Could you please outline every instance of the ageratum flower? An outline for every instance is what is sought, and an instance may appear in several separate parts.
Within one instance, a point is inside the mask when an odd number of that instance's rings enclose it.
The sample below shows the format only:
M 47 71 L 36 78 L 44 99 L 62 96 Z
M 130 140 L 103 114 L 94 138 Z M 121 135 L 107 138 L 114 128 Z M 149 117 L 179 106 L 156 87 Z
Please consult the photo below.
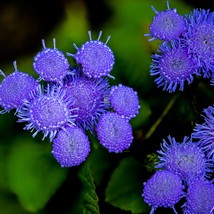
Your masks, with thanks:
M 175 210 L 174 205 L 184 196 L 183 189 L 182 181 L 180 177 L 172 172 L 165 170 L 159 170 L 161 171 L 156 171 L 151 178 L 144 183 L 144 185 L 142 197 L 143 197 L 145 202 L 149 204 L 152 207 L 151 214 L 154 213 L 155 209 L 159 207 L 165 207 L 165 208 L 169 207 L 173 209 L 175 213 L 177 213 Z
M 98 78 L 106 76 L 111 77 L 110 73 L 113 68 L 114 62 L 114 56 L 112 51 L 107 45 L 108 40 L 109 41 L 110 37 L 109 35 L 105 43 L 101 42 L 100 40 L 101 34 L 102 36 L 102 31 L 100 31 L 99 35 L 97 40 L 92 40 L 91 32 L 90 31 L 88 32 L 90 40 L 85 43 L 79 48 L 74 44 L 74 46 L 77 50 L 76 54 L 73 54 L 67 53 L 68 56 L 72 56 L 76 61 L 77 64 L 81 65 L 82 70 L 84 74 L 85 75 L 90 78 Z
M 36 73 L 41 77 L 39 78 L 48 82 L 61 82 L 64 77 L 69 73 L 69 68 L 70 66 L 68 61 L 63 52 L 57 49 L 55 39 L 53 40 L 54 46 L 54 48 L 46 48 L 44 40 L 42 40 L 43 48 L 43 50 L 37 54 L 34 58 L 33 66 L 35 70 Z
M 124 151 L 124 150 L 129 148 L 132 142 L 133 138 L 132 132 L 132 128 L 128 121 L 124 118 L 114 112 L 109 112 L 102 114 L 100 117 L 96 128 L 98 140 L 100 141 L 100 144 L 104 146 L 109 152 L 113 152 L 118 153 Z
M 214 162 L 214 134 L 213 136 L 214 130 L 214 108 L 213 106 L 209 106 L 209 107 L 204 109 L 203 111 L 204 115 L 202 115 L 204 119 L 205 122 L 202 124 L 196 124 L 193 130 L 192 137 L 194 140 L 195 138 L 199 146 L 203 149 L 206 154 L 208 158 L 212 158 Z
M 186 31 L 186 24 L 183 17 L 179 14 L 177 13 L 176 9 L 170 9 L 168 1 L 167 2 L 167 9 L 159 12 L 152 6 L 152 10 L 156 13 L 156 16 L 153 17 L 153 20 L 149 28 L 150 32 L 150 34 L 145 34 L 145 36 L 148 36 L 153 37 L 148 41 L 152 41 L 156 39 L 168 41 L 174 39 L 176 39 L 180 37 L 182 33 Z
M 59 130 L 65 127 L 70 126 L 70 127 L 74 126 L 76 116 L 73 111 L 76 110 L 73 106 L 74 100 L 70 97 L 65 97 L 65 92 L 62 88 L 55 85 L 48 85 L 44 91 L 41 86 L 31 101 L 24 100 L 24 106 L 20 110 L 17 115 L 19 118 L 18 122 L 27 122 L 27 124 L 23 129 L 28 130 L 35 131 L 33 136 L 34 138 L 37 134 L 40 131 L 44 133 L 43 140 L 49 135 L 51 142 Z
M 55 139 L 54 137 L 53 144 L 52 153 L 54 157 L 57 161 L 62 167 L 71 167 L 79 165 L 83 162 L 85 161 L 89 154 L 90 150 L 90 143 L 88 138 L 81 128 L 80 128 L 76 126 L 74 127 L 69 127 L 65 129 L 61 129 L 57 134 Z
M 184 35 L 185 42 L 188 49 L 188 53 L 189 53 L 191 58 L 193 58 L 200 68 L 204 77 L 210 77 L 211 72 L 214 72 L 214 12 L 210 12 L 210 10 L 198 9 L 194 9 L 190 14 L 185 16 L 185 20 L 186 20 L 188 27 L 187 31 Z
M 75 123 L 80 127 L 93 133 L 98 120 L 101 114 L 105 113 L 109 109 L 110 105 L 108 99 L 110 91 L 109 86 L 107 79 L 99 78 L 101 79 L 91 79 L 85 76 L 81 75 L 78 69 L 75 69 L 76 74 L 67 76 L 64 85 L 66 92 L 66 97 L 73 97 L 74 101 L 74 107 L 78 110 L 74 111 L 77 116 Z
M 163 142 L 161 146 L 162 149 L 157 152 L 160 154 L 159 158 L 159 162 L 157 163 L 156 168 L 163 168 L 173 172 L 173 173 L 177 174 L 183 179 L 188 182 L 193 179 L 197 177 L 201 177 L 208 176 L 208 173 L 211 172 L 211 166 L 210 162 L 206 159 L 204 154 L 200 148 L 194 143 L 186 137 L 184 137 L 183 142 L 179 143 L 173 138 L 171 136 L 167 136 L 170 143 L 168 144 L 166 140 L 163 140 Z
M 176 91 L 177 87 L 179 87 L 179 90 L 183 91 L 185 83 L 186 81 L 189 85 L 193 80 L 193 75 L 195 74 L 199 75 L 198 68 L 194 61 L 189 55 L 187 48 L 183 47 L 180 42 L 170 42 L 166 43 L 163 43 L 160 47 L 160 54 L 153 54 L 152 57 L 152 62 L 150 68 L 150 72 L 151 76 L 157 76 L 156 80 L 155 78 L 155 83 L 156 83 L 158 87 L 163 87 L 163 90 L 168 92 L 171 93 Z
M 182 206 L 183 208 L 184 214 L 213 214 L 214 212 L 214 184 L 209 181 L 204 179 L 198 178 L 189 185 L 188 188 L 186 200 L 186 203 Z
M 0 69 L 0 73 L 4 78 L 0 85 L 0 105 L 3 109 L 0 113 L 4 113 L 8 112 L 13 109 L 19 109 L 23 104 L 23 99 L 29 100 L 30 98 L 30 93 L 31 93 L 36 90 L 39 84 L 38 83 L 33 77 L 25 73 L 18 71 L 17 68 L 16 61 L 14 61 L 14 65 L 15 71 L 9 75 L 7 77 Z
M 136 116 L 140 107 L 138 98 L 137 93 L 132 88 L 119 84 L 118 86 L 114 86 L 111 88 L 110 97 L 109 99 L 112 107 L 116 113 L 117 112 L 120 115 L 128 119 L 130 119 Z

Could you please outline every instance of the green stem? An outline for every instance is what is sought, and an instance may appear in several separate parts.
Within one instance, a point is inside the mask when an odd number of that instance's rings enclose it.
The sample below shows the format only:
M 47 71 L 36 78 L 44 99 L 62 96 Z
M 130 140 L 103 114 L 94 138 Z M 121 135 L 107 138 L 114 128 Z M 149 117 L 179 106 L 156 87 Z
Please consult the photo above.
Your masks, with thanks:
M 149 139 L 155 131 L 160 124 L 164 118 L 168 113 L 174 104 L 178 96 L 179 95 L 175 95 L 170 101 L 160 116 L 155 123 L 154 123 L 146 134 L 145 137 L 145 139 Z

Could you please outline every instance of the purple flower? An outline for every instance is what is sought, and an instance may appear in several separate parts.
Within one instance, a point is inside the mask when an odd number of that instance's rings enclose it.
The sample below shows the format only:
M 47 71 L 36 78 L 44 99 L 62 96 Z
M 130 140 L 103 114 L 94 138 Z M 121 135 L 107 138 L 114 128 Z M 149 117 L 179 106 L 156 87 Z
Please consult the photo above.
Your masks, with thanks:
M 24 99 L 29 100 L 30 98 L 30 93 L 34 93 L 32 92 L 35 91 L 39 84 L 38 83 L 32 76 L 30 76 L 26 73 L 20 72 L 17 70 L 16 61 L 14 61 L 14 66 L 15 70 L 14 72 L 7 76 L 1 71 L 0 72 L 0 73 L 4 78 L 0 85 L 0 105 L 3 109 L 0 113 L 4 113 L 16 108 L 18 109 L 23 105 L 23 101 Z
M 210 75 L 210 69 L 213 73 L 214 71 L 214 12 L 210 12 L 209 10 L 199 9 L 194 9 L 190 14 L 185 16 L 185 19 L 187 23 L 188 27 L 187 31 L 184 35 L 185 42 L 188 49 L 188 53 L 189 53 L 191 58 L 193 58 L 198 65 L 200 67 L 204 77 L 209 77 Z
M 149 41 L 151 41 L 157 39 L 168 41 L 173 39 L 177 39 L 186 29 L 186 24 L 183 17 L 175 11 L 177 10 L 175 9 L 170 9 L 168 1 L 167 2 L 167 9 L 159 12 L 152 6 L 152 10 L 156 13 L 156 16 L 153 17 L 153 20 L 149 28 L 150 32 L 150 34 L 145 34 L 145 36 L 149 36 L 153 38 L 149 39 Z
M 110 36 L 107 39 L 105 43 L 101 42 L 100 40 L 101 34 L 102 36 L 102 31 L 100 31 L 99 35 L 97 40 L 92 40 L 91 32 L 90 31 L 88 32 L 90 40 L 85 43 L 79 49 L 74 43 L 74 46 L 77 50 L 76 54 L 73 54 L 67 53 L 68 56 L 72 56 L 76 61 L 76 63 L 81 65 L 81 68 L 84 74 L 85 75 L 90 78 L 98 78 L 106 76 L 113 77 L 109 74 L 113 68 L 114 62 L 114 56 L 112 51 L 107 45 L 108 40 L 109 42 Z
M 170 42 L 166 43 L 166 42 L 160 46 L 160 50 L 161 54 L 153 54 L 152 57 L 152 62 L 150 68 L 150 74 L 153 76 L 157 76 L 156 80 L 155 78 L 155 82 L 158 86 L 159 87 L 163 87 L 163 91 L 167 91 L 170 93 L 175 92 L 178 86 L 180 85 L 179 90 L 183 91 L 185 82 L 189 84 L 193 81 L 193 74 L 198 74 L 198 68 L 196 65 L 194 60 L 189 56 L 187 48 L 183 47 L 180 42 Z
M 133 139 L 132 132 L 132 128 L 127 119 L 123 118 L 119 115 L 116 113 L 112 112 L 108 112 L 106 113 L 101 115 L 96 128 L 97 132 L 97 137 L 100 142 L 109 152 L 113 152 L 118 153 L 124 151 L 124 150 L 129 148 L 131 144 Z
M 110 102 L 113 109 L 120 115 L 128 119 L 130 119 L 136 116 L 140 107 L 138 98 L 137 93 L 131 88 L 120 84 L 117 86 L 113 86 L 111 90 L 110 97 Z
M 214 163 L 214 160 L 214 120 L 214 108 L 213 106 L 209 106 L 209 107 L 204 109 L 203 111 L 204 113 L 203 117 L 205 121 L 203 124 L 196 124 L 193 130 L 192 137 L 194 140 L 195 138 L 199 146 L 203 149 L 206 154 L 208 158 L 212 158 Z
M 46 48 L 44 40 L 42 40 L 43 48 L 43 50 L 37 54 L 34 58 L 33 66 L 36 72 L 40 75 L 40 79 L 47 81 L 56 82 L 61 82 L 65 75 L 69 73 L 69 68 L 70 66 L 68 61 L 64 54 L 59 50 L 56 48 L 55 39 L 53 40 L 54 46 L 54 48 Z
M 189 184 L 187 193 L 186 202 L 182 207 L 184 208 L 184 214 L 213 214 L 214 208 L 214 184 L 207 180 L 199 178 L 200 179 L 197 179 L 190 184 Z
M 110 105 L 108 99 L 110 91 L 109 86 L 107 79 L 99 78 L 101 79 L 90 79 L 87 77 L 80 74 L 77 69 L 75 75 L 69 75 L 66 79 L 65 84 L 64 82 L 64 87 L 66 91 L 66 97 L 73 97 L 74 101 L 74 106 L 76 109 L 75 113 L 77 116 L 75 123 L 80 127 L 93 133 L 94 129 L 101 114 L 105 113 L 109 109 Z
M 18 122 L 28 122 L 24 129 L 33 131 L 36 130 L 33 136 L 34 138 L 39 131 L 44 133 L 43 139 L 49 135 L 51 142 L 59 130 L 59 129 L 63 128 L 67 126 L 74 126 L 75 119 L 77 115 L 73 114 L 75 109 L 73 106 L 74 100 L 69 97 L 65 98 L 65 91 L 60 87 L 53 85 L 48 85 L 45 91 L 42 91 L 41 86 L 31 101 L 24 100 L 24 106 L 20 110 L 17 115 L 19 118 Z
M 161 171 L 156 171 L 151 178 L 144 183 L 143 193 L 142 195 L 144 199 L 145 202 L 149 204 L 152 208 L 151 212 L 149 213 L 154 213 L 154 210 L 159 207 L 163 207 L 167 208 L 168 207 L 173 208 L 174 212 L 176 212 L 174 208 L 174 205 L 184 196 L 183 189 L 182 181 L 180 177 L 172 172 L 165 170 L 159 170 Z
M 54 137 L 53 144 L 52 153 L 54 157 L 57 161 L 62 167 L 70 167 L 79 165 L 83 162 L 85 161 L 89 154 L 90 150 L 90 143 L 87 136 L 83 131 L 81 128 L 75 127 L 69 127 L 65 129 L 61 129 L 57 134 L 55 139 Z
M 210 170 L 211 165 L 209 161 L 205 159 L 205 156 L 201 149 L 194 143 L 186 137 L 184 137 L 183 142 L 179 143 L 173 138 L 170 136 L 168 136 L 169 144 L 164 140 L 161 146 L 162 150 L 158 151 L 159 155 L 160 154 L 159 158 L 159 162 L 157 163 L 156 168 L 163 168 L 173 172 L 174 173 L 178 175 L 183 179 L 188 182 L 193 179 L 200 176 L 202 177 L 207 176 L 211 169 Z

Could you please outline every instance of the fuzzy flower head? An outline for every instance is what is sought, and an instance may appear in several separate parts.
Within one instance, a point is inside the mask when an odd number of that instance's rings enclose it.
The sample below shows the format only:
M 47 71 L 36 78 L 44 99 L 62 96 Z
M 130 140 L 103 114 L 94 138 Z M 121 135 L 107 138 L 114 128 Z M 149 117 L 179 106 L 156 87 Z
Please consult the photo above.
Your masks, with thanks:
M 212 159 L 214 163 L 214 134 L 213 136 L 214 130 L 214 107 L 212 106 L 208 106 L 210 107 L 206 108 L 203 110 L 204 114 L 203 116 L 205 121 L 203 124 L 196 124 L 195 128 L 193 129 L 192 138 L 196 140 L 198 144 L 204 151 L 208 158 L 212 158 Z
M 155 40 L 156 39 L 168 41 L 173 39 L 177 39 L 186 29 L 186 24 L 183 17 L 179 14 L 177 13 L 176 9 L 170 9 L 168 1 L 167 2 L 167 9 L 159 12 L 152 6 L 152 10 L 156 13 L 156 16 L 153 17 L 153 20 L 149 28 L 150 32 L 150 34 L 145 34 L 145 36 L 149 36 L 152 37 L 149 41 Z
M 143 197 L 145 202 L 149 204 L 152 208 L 151 213 L 154 213 L 154 210 L 159 207 L 165 207 L 165 208 L 169 207 L 174 209 L 175 212 L 174 206 L 183 196 L 184 195 L 182 181 L 180 177 L 172 172 L 165 170 L 159 170 L 161 171 L 156 171 L 151 178 L 144 183 L 144 185 L 142 197 Z
M 43 139 L 49 135 L 51 142 L 59 130 L 59 129 L 63 128 L 67 126 L 72 126 L 76 125 L 74 123 L 76 116 L 73 112 L 75 110 L 73 107 L 74 100 L 71 98 L 65 98 L 65 91 L 61 88 L 57 86 L 53 85 L 48 85 L 45 91 L 40 87 L 37 93 L 31 101 L 25 100 L 24 105 L 17 115 L 19 118 L 18 122 L 28 122 L 24 129 L 27 130 L 32 130 L 30 131 L 36 130 L 32 137 L 34 137 L 40 130 L 44 135 Z
M 120 84 L 117 86 L 113 86 L 111 90 L 110 97 L 110 101 L 111 105 L 115 112 L 116 112 L 120 115 L 128 119 L 130 119 L 136 116 L 140 107 L 138 98 L 137 93 L 131 88 Z
M 35 71 L 40 77 L 40 79 L 44 80 L 48 82 L 61 82 L 65 75 L 69 73 L 69 68 L 70 66 L 68 61 L 64 54 L 59 50 L 56 48 L 55 39 L 53 41 L 54 44 L 54 48 L 46 48 L 44 40 L 42 40 L 43 48 L 43 50 L 37 54 L 34 58 L 33 66 Z
M 155 83 L 156 83 L 158 87 L 163 87 L 163 91 L 167 91 L 170 93 L 175 92 L 179 86 L 179 90 L 183 91 L 185 82 L 189 84 L 193 81 L 193 74 L 198 74 L 198 70 L 196 65 L 194 61 L 190 56 L 189 58 L 188 50 L 184 47 L 181 46 L 180 42 L 167 42 L 169 43 L 164 43 L 160 46 L 160 50 L 161 54 L 153 54 L 152 57 L 152 62 L 150 68 L 150 72 L 151 76 L 157 76 L 156 80 L 155 78 Z
M 81 128 L 80 128 L 76 126 L 74 127 L 69 127 L 65 129 L 61 129 L 57 134 L 56 138 L 54 138 L 53 143 L 52 153 L 59 164 L 63 167 L 71 167 L 79 165 L 83 162 L 85 161 L 89 154 L 90 150 L 90 143 L 88 138 Z
M 0 85 L 0 105 L 3 109 L 0 113 L 3 113 L 8 112 L 13 109 L 18 109 L 23 105 L 23 101 L 24 99 L 29 100 L 30 98 L 30 93 L 34 91 L 35 91 L 39 84 L 38 83 L 32 76 L 30 76 L 26 73 L 21 72 L 17 70 L 16 62 L 14 60 L 14 65 L 15 71 L 9 75 L 7 77 L 1 70 L 0 73 L 4 78 Z
M 160 160 L 157 165 L 156 168 L 164 168 L 174 173 L 179 175 L 180 177 L 186 181 L 189 181 L 199 176 L 203 177 L 208 174 L 207 173 L 211 171 L 208 167 L 212 165 L 205 159 L 205 156 L 201 149 L 194 143 L 192 143 L 191 139 L 189 142 L 187 137 L 184 137 L 183 141 L 182 143 L 178 143 L 175 139 L 168 135 L 169 145 L 164 139 L 162 144 L 161 147 L 163 149 L 157 152 L 160 154 L 159 159 Z
M 79 127 L 81 127 L 86 130 L 93 132 L 98 119 L 100 115 L 104 113 L 109 109 L 110 105 L 108 101 L 109 94 L 110 92 L 109 85 L 107 80 L 102 78 L 98 79 L 90 79 L 81 75 L 77 70 L 75 75 L 68 76 L 66 80 L 64 85 L 66 92 L 66 97 L 73 97 L 74 101 L 74 106 L 77 110 L 74 112 L 77 114 L 76 123 Z
M 121 152 L 129 148 L 132 142 L 133 138 L 132 132 L 132 128 L 131 126 L 126 119 L 114 112 L 108 112 L 106 113 L 101 115 L 96 128 L 98 139 L 103 146 L 110 152 L 120 153 Z
M 187 193 L 186 202 L 183 206 L 184 210 L 184 214 L 213 214 L 214 212 L 214 184 L 207 180 L 199 178 L 190 184 L 189 184 Z
M 204 77 L 209 77 L 210 75 L 210 71 L 214 72 L 214 12 L 210 12 L 209 10 L 199 9 L 194 9 L 190 14 L 185 16 L 186 21 L 188 25 L 188 27 L 187 31 L 184 35 L 184 37 L 188 50 L 189 55 L 190 54 L 191 58 L 195 59 L 199 67 L 200 67 Z
M 71 56 L 75 59 L 77 64 L 81 65 L 82 70 L 84 74 L 85 75 L 90 78 L 98 78 L 106 76 L 111 77 L 110 73 L 113 68 L 114 62 L 114 56 L 112 51 L 107 45 L 108 40 L 109 42 L 110 36 L 107 39 L 105 43 L 101 42 L 100 40 L 101 34 L 102 36 L 102 32 L 101 30 L 97 40 L 92 40 L 91 32 L 90 31 L 88 32 L 90 40 L 85 43 L 79 48 L 74 44 L 74 46 L 77 50 L 76 54 L 71 54 L 69 53 L 66 55 Z

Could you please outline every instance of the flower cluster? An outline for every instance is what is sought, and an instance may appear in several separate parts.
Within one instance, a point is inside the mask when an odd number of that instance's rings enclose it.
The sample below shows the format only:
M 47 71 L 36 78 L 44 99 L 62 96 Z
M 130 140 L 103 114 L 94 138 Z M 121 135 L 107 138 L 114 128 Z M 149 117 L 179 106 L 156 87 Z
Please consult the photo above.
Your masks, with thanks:
M 158 51 L 159 53 L 152 54 L 152 62 L 150 68 L 150 72 L 151 76 L 156 76 L 155 82 L 158 87 L 162 87 L 164 91 L 168 91 L 170 93 L 175 92 L 177 89 L 183 91 L 186 83 L 191 84 L 195 76 L 202 76 L 203 78 L 207 78 L 211 77 L 211 85 L 213 84 L 214 70 L 214 13 L 209 10 L 201 9 L 195 9 L 188 14 L 181 16 L 175 9 L 171 9 L 167 0 L 167 9 L 158 13 L 153 6 L 152 9 L 156 14 L 154 17 L 149 29 L 150 33 L 144 35 L 152 38 L 148 40 L 150 41 L 157 39 L 161 41 Z
M 159 155 L 159 160 L 156 164 L 156 168 L 160 169 L 145 183 L 144 182 L 143 195 L 144 201 L 152 207 L 151 213 L 153 213 L 157 207 L 171 207 L 174 211 L 176 213 L 174 206 L 179 202 L 182 197 L 186 197 L 186 202 L 182 206 L 184 213 L 209 213 L 214 205 L 213 197 L 214 195 L 214 184 L 209 180 L 210 176 L 213 171 L 213 162 L 209 159 L 207 159 L 202 149 L 196 144 L 192 142 L 192 140 L 185 136 L 181 143 L 176 141 L 174 137 L 168 136 L 169 144 L 165 139 L 161 145 L 161 150 L 158 151 Z M 203 194 L 199 193 L 200 189 L 203 189 Z
M 118 153 L 128 149 L 132 142 L 133 138 L 132 128 L 129 122 L 131 118 L 136 116 L 140 107 L 137 93 L 132 88 L 120 84 L 117 86 L 110 86 L 108 78 L 115 78 L 109 73 L 112 71 L 115 60 L 114 54 L 107 44 L 110 38 L 110 35 L 105 42 L 99 41 L 103 32 L 100 32 L 97 40 L 93 40 L 89 30 L 89 41 L 85 42 L 79 49 L 75 43 L 76 54 L 67 53 L 67 56 L 72 56 L 76 64 L 71 65 L 63 52 L 56 48 L 56 42 L 54 38 L 53 43 L 53 48 L 46 47 L 44 39 L 42 41 L 43 49 L 34 57 L 33 68 L 38 76 L 38 80 L 25 73 L 18 71 L 16 62 L 14 62 L 15 71 L 7 76 L 1 71 L 0 72 L 4 78 L 0 85 L 0 104 L 2 108 L 1 113 L 5 113 L 15 109 L 15 114 L 18 118 L 17 122 L 25 123 L 24 129 L 33 132 L 33 138 L 40 132 L 43 133 L 43 141 L 47 136 L 52 143 L 52 154 L 59 164 L 63 167 L 77 166 L 86 160 L 90 152 L 90 144 L 88 134 L 96 134 L 101 144 L 110 152 Z

